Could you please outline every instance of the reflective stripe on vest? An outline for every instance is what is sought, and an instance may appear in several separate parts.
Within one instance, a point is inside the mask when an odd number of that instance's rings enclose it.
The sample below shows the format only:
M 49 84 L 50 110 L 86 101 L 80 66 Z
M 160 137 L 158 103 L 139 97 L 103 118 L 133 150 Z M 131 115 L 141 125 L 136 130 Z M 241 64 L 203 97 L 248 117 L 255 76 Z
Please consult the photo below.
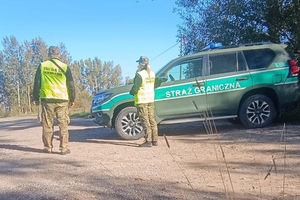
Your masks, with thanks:
M 154 90 L 155 74 L 151 71 L 149 75 L 146 70 L 143 70 L 137 73 L 142 77 L 142 83 L 140 88 L 135 96 L 135 104 L 148 103 L 154 102 Z
M 52 99 L 69 100 L 67 87 L 66 80 L 66 76 L 55 64 L 50 61 L 46 61 L 41 63 L 41 85 L 40 98 L 48 99 Z M 55 59 L 55 62 L 62 68 L 65 73 L 67 69 L 67 65 L 59 60 Z

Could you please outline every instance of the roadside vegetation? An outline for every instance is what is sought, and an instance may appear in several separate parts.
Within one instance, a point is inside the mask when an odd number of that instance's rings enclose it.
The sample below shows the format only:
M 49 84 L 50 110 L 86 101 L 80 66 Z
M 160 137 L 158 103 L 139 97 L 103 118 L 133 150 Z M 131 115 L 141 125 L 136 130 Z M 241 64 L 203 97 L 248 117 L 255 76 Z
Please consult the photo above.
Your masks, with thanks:
M 176 0 L 175 12 L 182 18 L 183 22 L 179 27 L 178 34 L 178 38 L 184 37 L 184 41 L 182 45 L 182 54 L 184 55 L 196 52 L 200 50 L 208 44 L 212 42 L 220 42 L 224 45 L 234 45 L 261 42 L 269 42 L 278 43 L 283 42 L 287 43 L 289 52 L 293 55 L 295 50 L 300 50 L 300 0 L 260 0 L 262 1 L 251 0 Z
M 13 36 L 5 37 L 2 41 L 3 49 L 0 53 L 0 117 L 11 116 L 21 116 L 36 113 L 36 106 L 32 106 L 32 95 L 33 83 L 36 69 L 41 62 L 48 59 L 47 45 L 41 38 L 37 38 L 21 43 Z M 73 61 L 66 48 L 62 42 L 59 46 L 62 53 L 62 61 L 66 63 L 70 66 L 75 84 L 76 96 L 75 107 L 71 109 L 71 112 L 89 112 L 91 104 L 92 96 L 99 91 L 110 88 L 120 86 L 122 81 L 121 72 L 121 67 L 118 65 L 114 65 L 112 61 L 103 61 L 96 57 L 92 59 L 90 58 L 85 60 Z

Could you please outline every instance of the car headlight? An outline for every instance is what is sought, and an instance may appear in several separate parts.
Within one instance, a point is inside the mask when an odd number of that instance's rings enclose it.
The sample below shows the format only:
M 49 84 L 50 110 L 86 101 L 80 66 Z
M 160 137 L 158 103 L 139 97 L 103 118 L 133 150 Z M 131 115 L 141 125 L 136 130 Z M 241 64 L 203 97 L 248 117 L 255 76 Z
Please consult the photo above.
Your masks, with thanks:
M 111 97 L 112 93 L 103 92 L 103 93 L 98 94 L 94 97 L 92 102 L 94 106 L 95 105 L 99 105 L 103 103 L 105 101 Z

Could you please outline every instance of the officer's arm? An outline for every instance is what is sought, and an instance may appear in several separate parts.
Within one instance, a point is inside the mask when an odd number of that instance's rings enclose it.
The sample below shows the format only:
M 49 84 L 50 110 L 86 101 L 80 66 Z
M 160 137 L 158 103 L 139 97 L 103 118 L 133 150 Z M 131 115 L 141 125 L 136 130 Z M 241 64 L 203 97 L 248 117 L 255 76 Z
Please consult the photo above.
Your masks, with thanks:
M 129 93 L 132 95 L 138 94 L 137 93 L 142 84 L 142 80 L 139 74 L 136 74 L 136 75 L 133 82 L 134 82 L 133 85 L 133 86 L 130 91 Z
M 36 103 L 40 102 L 39 101 L 40 96 L 41 82 L 41 65 L 39 65 L 36 72 L 34 81 L 33 92 L 33 101 Z
M 156 77 L 155 80 L 154 88 L 155 86 L 155 88 L 159 87 L 162 83 L 167 81 L 167 78 Z
M 74 102 L 75 98 L 75 88 L 73 79 L 71 71 L 69 67 L 68 66 L 66 73 L 67 84 L 68 92 L 69 100 L 70 102 Z

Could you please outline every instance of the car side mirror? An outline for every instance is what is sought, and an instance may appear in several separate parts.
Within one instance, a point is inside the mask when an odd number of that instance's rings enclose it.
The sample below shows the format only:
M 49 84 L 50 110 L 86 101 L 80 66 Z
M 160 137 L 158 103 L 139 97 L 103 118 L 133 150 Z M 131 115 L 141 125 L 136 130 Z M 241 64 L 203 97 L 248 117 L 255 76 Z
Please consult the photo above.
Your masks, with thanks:
M 159 75 L 159 79 L 164 82 L 166 82 L 168 79 L 168 77 L 166 73 L 163 73 Z

